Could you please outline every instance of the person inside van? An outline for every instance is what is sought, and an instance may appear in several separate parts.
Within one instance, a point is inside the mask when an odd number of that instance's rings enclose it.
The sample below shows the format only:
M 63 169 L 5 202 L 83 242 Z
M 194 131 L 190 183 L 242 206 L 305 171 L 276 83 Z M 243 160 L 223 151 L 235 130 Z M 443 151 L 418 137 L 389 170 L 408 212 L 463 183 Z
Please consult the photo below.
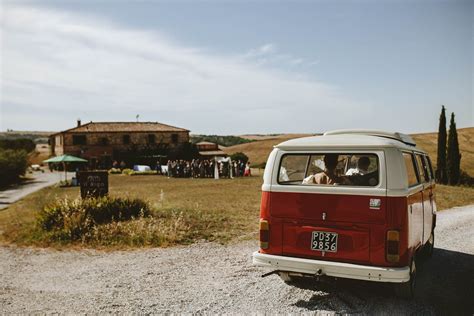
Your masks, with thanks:
M 347 176 L 358 175 L 364 175 L 368 173 L 368 169 L 370 165 L 370 161 L 368 157 L 364 156 L 360 157 L 357 163 L 357 167 L 355 168 L 350 168 L 346 173 Z
M 303 180 L 303 184 L 320 184 L 324 185 L 347 184 L 351 184 L 346 177 L 337 176 L 336 172 L 336 168 L 338 163 L 338 159 L 339 155 L 337 154 L 326 154 L 324 157 L 325 170 L 319 173 L 309 176 Z

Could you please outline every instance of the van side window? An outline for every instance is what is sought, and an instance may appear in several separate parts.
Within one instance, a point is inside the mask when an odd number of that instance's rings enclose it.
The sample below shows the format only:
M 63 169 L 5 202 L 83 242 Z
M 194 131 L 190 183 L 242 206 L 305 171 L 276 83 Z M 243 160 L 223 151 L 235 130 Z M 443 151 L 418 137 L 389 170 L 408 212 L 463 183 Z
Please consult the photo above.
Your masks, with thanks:
M 429 156 L 425 156 L 425 159 L 427 163 L 428 168 L 430 172 L 431 178 L 432 181 L 433 179 L 434 181 L 435 177 L 433 169 L 430 158 Z
M 425 155 L 421 156 L 422 164 L 424 170 L 425 178 L 426 182 L 428 182 L 432 180 L 433 179 L 433 175 L 430 170 L 427 158 L 427 156 L 423 156 Z
M 422 155 L 418 154 L 416 154 L 416 158 L 418 167 L 418 174 L 419 172 L 421 182 L 428 182 L 430 181 L 429 177 L 429 173 L 426 167 L 426 165 Z
M 378 155 L 371 153 L 366 154 L 354 153 L 320 153 L 316 154 L 287 154 L 282 157 L 280 164 L 278 180 L 278 184 L 295 185 L 339 185 L 362 186 L 377 186 L 379 182 L 379 164 Z
M 409 153 L 403 153 L 403 156 L 405 163 L 407 174 L 408 182 L 408 186 L 411 187 L 416 185 L 419 184 L 418 173 L 417 175 L 415 162 L 413 154 Z

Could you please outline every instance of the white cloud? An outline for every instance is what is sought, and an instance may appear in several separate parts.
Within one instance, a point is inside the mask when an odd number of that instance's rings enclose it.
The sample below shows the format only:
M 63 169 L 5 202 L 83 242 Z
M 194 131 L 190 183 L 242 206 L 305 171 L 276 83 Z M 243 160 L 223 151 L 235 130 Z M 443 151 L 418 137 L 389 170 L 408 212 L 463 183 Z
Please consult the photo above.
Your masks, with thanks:
M 342 122 L 351 116 L 348 110 L 358 105 L 344 97 L 337 88 L 312 79 L 302 74 L 286 72 L 277 68 L 263 68 L 248 59 L 202 52 L 199 48 L 182 46 L 157 31 L 139 31 L 108 23 L 99 18 L 24 6 L 4 6 L 1 28 L 3 40 L 1 50 L 3 69 L 1 75 L 1 94 L 2 116 L 0 120 L 0 129 L 12 128 L 55 130 L 70 127 L 74 119 L 80 116 L 85 120 L 131 120 L 138 112 L 144 120 L 167 122 L 189 128 L 194 132 L 231 133 L 255 132 L 320 131 L 326 129 L 328 124 L 324 118 L 329 108 Z M 270 58 L 276 53 L 276 45 L 269 43 L 254 50 L 248 57 Z M 292 57 L 286 60 L 300 64 L 304 60 Z

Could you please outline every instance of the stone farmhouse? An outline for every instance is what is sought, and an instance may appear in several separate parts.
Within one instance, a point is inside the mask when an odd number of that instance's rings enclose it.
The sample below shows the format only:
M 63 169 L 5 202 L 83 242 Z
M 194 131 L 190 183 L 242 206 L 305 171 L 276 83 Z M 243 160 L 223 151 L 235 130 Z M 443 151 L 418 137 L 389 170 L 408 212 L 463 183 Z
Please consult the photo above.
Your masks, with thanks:
M 68 154 L 80 157 L 89 160 L 89 166 L 93 168 L 109 168 L 114 161 L 121 162 L 125 162 L 129 166 L 136 163 L 149 163 L 156 162 L 161 157 L 165 157 L 169 151 L 177 148 L 181 145 L 189 143 L 189 130 L 168 125 L 156 122 L 91 122 L 83 125 L 79 119 L 76 127 L 54 134 L 50 136 L 51 154 L 58 156 L 64 154 Z

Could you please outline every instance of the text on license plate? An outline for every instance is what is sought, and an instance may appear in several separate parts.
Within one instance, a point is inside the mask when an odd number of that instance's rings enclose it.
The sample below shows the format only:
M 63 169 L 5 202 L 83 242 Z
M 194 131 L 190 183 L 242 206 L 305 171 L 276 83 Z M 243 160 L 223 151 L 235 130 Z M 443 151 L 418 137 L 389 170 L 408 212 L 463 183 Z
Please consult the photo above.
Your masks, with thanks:
M 317 251 L 333 252 L 337 252 L 337 245 L 338 235 L 337 233 L 317 231 L 313 231 L 312 236 L 311 249 Z

